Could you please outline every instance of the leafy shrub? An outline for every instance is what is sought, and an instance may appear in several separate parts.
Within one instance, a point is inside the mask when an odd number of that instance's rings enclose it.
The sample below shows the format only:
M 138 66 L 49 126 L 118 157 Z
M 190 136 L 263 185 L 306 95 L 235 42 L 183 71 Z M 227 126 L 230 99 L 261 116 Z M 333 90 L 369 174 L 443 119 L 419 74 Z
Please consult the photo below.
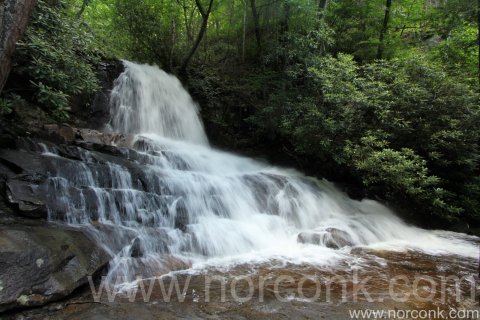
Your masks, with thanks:
M 4 98 L 0 98 L 0 115 L 8 114 L 12 112 L 12 101 L 8 99 Z
M 350 176 L 359 178 L 365 186 L 375 186 L 386 199 L 407 203 L 413 208 L 433 214 L 446 220 L 456 220 L 462 215 L 480 220 L 479 198 L 478 142 L 480 138 L 480 110 L 477 91 L 444 72 L 441 68 L 418 57 L 414 60 L 379 61 L 361 66 L 356 63 L 351 56 L 341 54 L 336 58 L 330 56 L 313 58 L 296 67 L 296 72 L 290 72 L 292 84 L 303 78 L 302 90 L 292 91 L 284 96 L 282 101 L 274 97 L 268 106 L 255 115 L 253 120 L 258 126 L 271 125 L 295 146 L 295 153 L 306 156 L 331 168 L 347 168 Z
M 36 101 L 41 106 L 49 111 L 58 118 L 64 118 L 68 116 L 68 106 L 70 97 L 77 95 L 90 95 L 96 92 L 98 88 L 98 81 L 93 66 L 100 60 L 100 52 L 96 50 L 92 34 L 80 20 L 73 19 L 68 13 L 68 7 L 64 1 L 51 1 L 39 0 L 24 38 L 18 43 L 13 72 L 25 77 L 30 80 Z
M 8 93 L 0 97 L 0 115 L 6 115 L 10 114 L 13 110 L 14 106 L 20 104 L 24 101 L 23 100 L 19 95 L 12 93 Z

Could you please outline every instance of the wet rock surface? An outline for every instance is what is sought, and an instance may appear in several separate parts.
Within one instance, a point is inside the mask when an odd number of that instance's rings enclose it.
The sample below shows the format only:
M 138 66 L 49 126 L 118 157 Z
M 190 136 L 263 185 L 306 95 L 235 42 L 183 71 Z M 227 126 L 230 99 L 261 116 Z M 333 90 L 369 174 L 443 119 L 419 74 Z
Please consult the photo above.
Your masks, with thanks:
M 154 228 L 156 216 L 146 213 L 161 209 L 157 217 L 168 216 L 171 204 L 177 201 L 175 227 L 185 231 L 188 223 L 188 216 L 185 205 L 177 200 L 182 196 L 162 182 L 160 172 L 153 174 L 145 168 L 154 161 L 146 153 L 132 149 L 133 137 L 87 129 L 78 129 L 65 124 L 44 125 L 39 138 L 11 137 L 12 143 L 0 150 L 0 269 L 9 271 L 0 273 L 0 312 L 15 309 L 38 306 L 63 298 L 87 283 L 87 278 L 101 271 L 116 254 L 130 247 L 129 254 L 139 271 L 143 271 L 147 274 L 160 274 L 191 267 L 188 263 L 169 255 L 170 236 L 162 229 Z M 128 226 L 133 223 L 144 225 L 143 235 L 157 240 L 149 244 Z M 164 253 L 165 257 L 160 263 L 145 254 L 152 249 L 159 253 Z M 92 227 L 76 229 L 65 224 L 69 222 L 80 223 L 89 221 Z M 117 225 L 100 223 L 99 219 L 108 220 L 120 219 L 124 221 L 124 228 Z M 60 224 L 48 224 L 46 220 L 55 220 Z
M 0 274 L 0 312 L 14 308 L 22 308 L 42 305 L 48 302 L 66 297 L 79 287 L 87 283 L 87 277 L 92 276 L 103 268 L 108 262 L 111 257 L 101 248 L 85 233 L 81 230 L 48 224 L 32 223 L 30 225 L 18 224 L 0 225 L 0 270 L 4 270 Z
M 137 198 L 137 203 L 154 201 L 161 202 L 160 197 L 164 190 L 161 184 L 153 184 L 150 173 L 145 171 L 143 165 L 148 164 L 149 159 L 134 150 L 128 149 L 128 139 L 123 135 L 110 134 L 91 130 L 71 128 L 75 133 L 76 139 L 69 144 L 55 144 L 48 141 L 25 138 L 19 138 L 16 142 L 16 149 L 0 149 L 0 191 L 8 204 L 15 208 L 18 214 L 30 218 L 47 218 L 48 214 L 63 216 L 67 211 L 78 210 L 84 210 L 87 214 L 98 211 L 99 200 L 92 187 L 103 188 L 119 211 L 123 197 Z M 122 191 L 122 188 L 132 188 L 132 192 Z M 99 218 L 91 215 L 92 220 Z

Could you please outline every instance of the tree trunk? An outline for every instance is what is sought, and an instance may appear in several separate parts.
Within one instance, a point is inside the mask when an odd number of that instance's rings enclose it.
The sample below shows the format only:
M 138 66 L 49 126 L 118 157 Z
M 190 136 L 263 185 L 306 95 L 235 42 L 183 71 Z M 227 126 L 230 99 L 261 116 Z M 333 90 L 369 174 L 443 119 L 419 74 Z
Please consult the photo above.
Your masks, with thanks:
M 319 0 L 319 4 L 318 8 L 319 16 L 323 18 L 324 12 L 327 8 L 329 3 L 329 0 Z
M 477 0 L 477 16 L 478 34 L 477 33 L 478 40 L 477 38 L 478 44 L 478 50 L 479 48 L 478 57 L 478 72 L 479 88 L 480 86 L 480 0 Z
M 386 0 L 386 5 L 384 18 L 382 28 L 379 39 L 379 44 L 377 54 L 377 59 L 381 59 L 383 58 L 384 48 L 384 39 L 388 29 L 388 25 L 390 17 L 390 13 L 392 2 L 392 0 Z
M 245 54 L 246 36 L 246 19 L 247 5 L 245 0 L 244 5 L 243 23 L 243 30 L 242 47 L 242 63 L 245 62 Z
M 284 0 L 283 5 L 283 12 L 284 14 L 282 19 L 280 23 L 280 30 L 281 36 L 283 36 L 289 31 L 289 27 L 290 9 L 290 0 Z
M 89 5 L 91 0 L 83 0 L 82 5 L 79 11 L 77 12 L 76 17 L 78 19 L 80 19 L 88 5 Z
M 200 1 L 201 0 L 195 0 L 198 9 L 202 17 L 202 24 L 196 39 L 192 47 L 188 53 L 182 64 L 180 69 L 180 73 L 185 73 L 189 63 L 194 55 L 200 44 L 204 36 L 207 29 L 208 20 L 212 7 L 214 0 L 210 0 L 206 12 L 204 9 Z
M 172 19 L 172 42 L 169 59 L 169 66 L 170 70 L 173 70 L 174 64 L 174 55 L 176 40 L 177 39 L 176 34 L 176 23 L 175 19 Z
M 257 46 L 257 54 L 260 58 L 262 50 L 261 41 L 261 34 L 259 22 L 259 16 L 256 5 L 256 0 L 250 0 L 250 5 L 251 7 L 255 34 Z
M 329 4 L 329 0 L 319 0 L 317 12 L 317 17 L 316 28 L 318 29 L 323 28 L 325 27 L 324 23 L 325 19 L 325 13 L 327 9 Z M 320 54 L 323 55 L 326 51 L 326 45 L 325 41 L 321 41 L 320 46 Z
M 190 20 L 188 16 L 189 15 L 188 12 L 189 7 L 187 5 L 185 0 L 183 0 L 182 5 L 184 20 L 187 38 L 187 44 L 190 45 L 190 44 L 193 40 L 192 30 L 192 22 L 193 18 L 192 17 L 192 13 L 190 13 Z M 194 11 L 193 9 L 192 12 Z
M 284 14 L 282 20 L 280 24 L 280 37 L 279 41 L 282 47 L 282 53 L 280 56 L 280 67 L 282 71 L 285 75 L 282 81 L 282 94 L 286 100 L 287 84 L 288 75 L 287 77 L 286 72 L 288 61 L 288 39 L 290 12 L 290 0 L 284 0 L 283 4 L 283 8 Z
M 11 69 L 12 60 L 15 50 L 16 42 L 20 40 L 26 29 L 30 15 L 37 1 L 38 0 L 2 0 L 0 6 L 0 94 L 3 89 Z

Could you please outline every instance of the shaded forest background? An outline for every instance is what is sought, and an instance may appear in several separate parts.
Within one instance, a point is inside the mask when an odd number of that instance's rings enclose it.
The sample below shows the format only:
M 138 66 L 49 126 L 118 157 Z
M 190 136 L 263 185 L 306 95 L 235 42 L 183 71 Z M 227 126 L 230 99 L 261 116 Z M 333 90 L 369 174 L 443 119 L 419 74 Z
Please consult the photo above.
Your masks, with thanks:
M 0 98 L 0 112 L 3 118 L 15 121 L 26 101 L 39 106 L 57 121 L 68 121 L 72 100 L 93 95 L 99 87 L 95 69 L 101 62 L 119 58 L 158 65 L 166 71 L 177 74 L 202 107 L 202 117 L 214 145 L 254 156 L 262 156 L 276 164 L 293 166 L 310 174 L 338 182 L 353 196 L 378 198 L 403 212 L 405 217 L 427 227 L 451 227 L 469 224 L 471 228 L 480 227 L 480 184 L 478 144 L 480 140 L 480 38 L 480 0 L 148 0 L 39 0 L 30 19 L 27 31 L 16 47 L 12 71 Z

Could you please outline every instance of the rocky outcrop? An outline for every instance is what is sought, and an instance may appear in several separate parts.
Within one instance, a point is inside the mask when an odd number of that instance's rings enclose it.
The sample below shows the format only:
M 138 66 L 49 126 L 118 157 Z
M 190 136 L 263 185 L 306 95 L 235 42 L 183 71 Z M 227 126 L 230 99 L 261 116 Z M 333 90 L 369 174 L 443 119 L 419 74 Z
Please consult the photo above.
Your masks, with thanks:
M 110 111 L 109 96 L 114 84 L 114 80 L 118 78 L 120 74 L 124 71 L 123 63 L 119 60 L 111 60 L 100 63 L 97 67 L 97 78 L 99 79 L 100 89 L 94 96 L 93 100 L 89 97 L 77 97 L 72 103 L 72 117 L 76 122 L 74 125 L 92 129 L 102 129 L 109 120 L 110 118 Z
M 50 215 L 60 222 L 68 220 L 65 215 L 77 216 L 81 218 L 81 214 L 98 211 L 99 200 L 89 187 L 93 183 L 108 190 L 121 187 L 121 177 L 116 176 L 123 170 L 127 170 L 133 181 L 132 187 L 143 190 L 148 177 L 131 158 L 142 161 L 142 156 L 134 151 L 126 148 L 129 144 L 129 137 L 87 129 L 78 129 L 65 124 L 44 125 L 38 135 L 43 140 L 9 137 L 11 141 L 8 149 L 0 149 L 0 268 L 7 272 L 0 272 L 0 312 L 11 309 L 41 305 L 68 296 L 73 291 L 87 282 L 88 276 L 92 276 L 106 265 L 115 253 L 121 250 L 134 236 L 126 233 L 124 237 L 108 237 L 109 233 L 117 235 L 123 230 L 108 230 L 108 226 L 99 224 L 95 229 L 72 228 L 65 224 L 51 224 L 46 222 Z M 110 193 L 118 196 L 117 202 L 121 203 L 124 194 L 119 190 Z M 95 181 L 88 180 L 89 171 L 84 163 L 89 163 L 94 174 L 90 177 Z M 104 250 L 105 241 L 109 241 L 108 252 Z M 137 247 L 133 255 L 141 256 L 141 253 Z M 103 243 L 98 237 L 99 234 L 105 236 Z M 94 216 L 87 217 L 93 221 L 98 218 Z M 80 203 L 84 203 L 87 207 L 79 207 Z
M 0 274 L 0 312 L 10 309 L 43 305 L 48 302 L 65 297 L 77 288 L 87 283 L 88 277 L 93 275 L 104 267 L 109 261 L 109 255 L 101 248 L 82 230 L 48 224 L 21 224 L 0 225 L 0 270 L 4 270 Z
M 91 187 L 101 187 L 119 205 L 125 200 L 125 196 L 133 196 L 140 201 L 148 202 L 147 197 L 161 197 L 162 187 L 157 184 L 149 183 L 152 178 L 143 168 L 141 164 L 149 160 L 133 150 L 111 145 L 99 144 L 80 139 L 69 145 L 55 145 L 30 139 L 17 139 L 17 150 L 0 149 L 0 182 L 0 193 L 9 205 L 13 207 L 19 215 L 30 218 L 46 218 L 48 214 L 47 206 L 51 215 L 56 215 L 57 219 L 64 220 L 62 216 L 68 212 L 75 216 L 75 210 L 79 213 L 98 212 L 99 201 L 98 196 Z M 95 141 L 108 138 L 120 144 L 125 143 L 123 136 L 108 135 L 100 133 L 93 138 L 93 130 L 87 138 Z M 126 187 L 125 182 L 131 188 L 135 190 L 135 194 L 122 191 Z M 96 220 L 95 216 L 86 217 Z
M 153 150 L 147 141 L 140 142 L 132 136 L 86 129 L 79 129 L 67 124 L 43 125 L 32 137 L 8 137 L 12 141 L 7 148 L 0 148 L 0 210 L 4 211 L 0 216 L 0 266 L 10 271 L 0 278 L 0 311 L 16 308 L 41 305 L 66 296 L 85 283 L 87 277 L 101 269 L 113 257 L 119 254 L 147 275 L 155 275 L 188 266 L 185 262 L 169 259 L 171 236 L 157 227 L 159 219 L 172 219 L 172 227 L 188 232 L 189 215 L 180 190 L 176 190 L 163 175 L 158 163 L 176 156 L 167 150 Z M 151 251 L 167 256 L 158 269 L 158 261 L 150 257 Z M 142 225 L 142 233 L 134 232 L 131 225 Z M 71 225 L 88 226 L 84 229 L 72 229 Z M 59 224 L 52 225 L 45 221 L 54 221 Z M 188 165 L 178 162 L 180 168 Z M 8 226 L 1 222 L 10 221 Z
M 70 144 L 75 143 L 81 146 L 85 146 L 87 150 L 92 145 L 99 147 L 112 146 L 128 147 L 132 145 L 133 135 L 125 135 L 117 133 L 107 132 L 102 132 L 97 130 L 85 128 L 75 128 L 68 124 L 65 123 L 61 124 L 49 124 L 43 125 L 37 133 L 36 131 L 36 137 L 51 142 L 58 144 Z

